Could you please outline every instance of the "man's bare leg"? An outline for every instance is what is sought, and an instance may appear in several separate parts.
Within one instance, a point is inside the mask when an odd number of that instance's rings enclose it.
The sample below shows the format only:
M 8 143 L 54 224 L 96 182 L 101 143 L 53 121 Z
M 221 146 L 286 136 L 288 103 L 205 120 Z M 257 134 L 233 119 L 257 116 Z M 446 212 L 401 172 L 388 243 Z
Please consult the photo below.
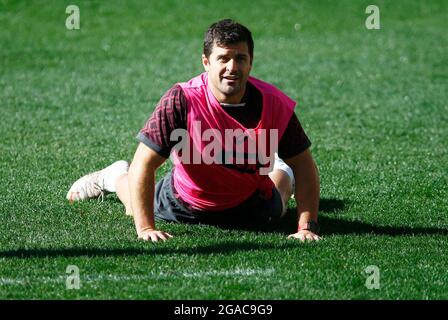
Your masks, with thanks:
M 133 216 L 132 212 L 131 201 L 128 182 L 128 173 L 124 173 L 117 178 L 115 186 L 116 186 L 116 193 L 118 197 L 125 207 L 125 211 L 126 215 L 128 215 Z
M 283 211 L 281 216 L 283 217 L 286 213 L 288 204 L 288 202 L 293 192 L 293 186 L 292 181 L 288 174 L 283 170 L 277 169 L 269 173 L 269 176 L 274 183 L 275 186 L 279 192 L 281 196 L 283 204 Z

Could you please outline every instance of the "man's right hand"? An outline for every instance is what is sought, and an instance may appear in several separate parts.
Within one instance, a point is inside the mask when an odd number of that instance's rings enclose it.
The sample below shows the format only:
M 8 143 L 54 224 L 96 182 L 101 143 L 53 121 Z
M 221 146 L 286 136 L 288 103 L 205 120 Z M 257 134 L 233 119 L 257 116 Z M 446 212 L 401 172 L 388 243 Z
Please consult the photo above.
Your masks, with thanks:
M 138 233 L 138 238 L 143 240 L 145 241 L 149 241 L 156 242 L 160 240 L 165 241 L 172 237 L 173 236 L 165 232 L 151 229 L 147 229 L 142 231 Z

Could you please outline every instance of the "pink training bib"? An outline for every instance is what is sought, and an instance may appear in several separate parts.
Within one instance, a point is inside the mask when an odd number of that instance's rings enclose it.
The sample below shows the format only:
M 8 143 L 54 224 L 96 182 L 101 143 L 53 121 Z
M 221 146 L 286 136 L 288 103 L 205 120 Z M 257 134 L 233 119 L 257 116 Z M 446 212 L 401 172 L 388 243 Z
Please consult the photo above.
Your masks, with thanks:
M 261 118 L 257 127 L 253 129 L 247 129 L 225 112 L 208 87 L 208 73 L 203 73 L 185 83 L 180 83 L 185 95 L 188 109 L 187 130 L 188 135 L 184 142 L 182 150 L 175 150 L 172 154 L 174 164 L 173 179 L 174 186 L 180 197 L 194 208 L 198 210 L 209 211 L 219 211 L 234 207 L 242 203 L 258 189 L 265 198 L 271 197 L 273 183 L 267 174 L 273 163 L 274 153 L 292 115 L 296 103 L 274 86 L 251 77 L 247 80 L 262 93 L 263 106 Z

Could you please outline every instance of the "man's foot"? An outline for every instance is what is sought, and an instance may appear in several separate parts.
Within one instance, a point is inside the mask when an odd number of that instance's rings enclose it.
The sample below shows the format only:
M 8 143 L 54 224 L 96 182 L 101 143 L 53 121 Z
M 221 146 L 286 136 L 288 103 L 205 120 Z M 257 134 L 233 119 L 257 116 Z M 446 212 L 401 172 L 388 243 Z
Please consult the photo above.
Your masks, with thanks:
M 118 176 L 128 171 L 129 166 L 128 161 L 120 160 L 103 169 L 84 176 L 79 179 L 73 184 L 68 192 L 66 197 L 70 202 L 79 201 L 92 198 L 103 198 L 106 192 L 115 192 L 115 181 Z

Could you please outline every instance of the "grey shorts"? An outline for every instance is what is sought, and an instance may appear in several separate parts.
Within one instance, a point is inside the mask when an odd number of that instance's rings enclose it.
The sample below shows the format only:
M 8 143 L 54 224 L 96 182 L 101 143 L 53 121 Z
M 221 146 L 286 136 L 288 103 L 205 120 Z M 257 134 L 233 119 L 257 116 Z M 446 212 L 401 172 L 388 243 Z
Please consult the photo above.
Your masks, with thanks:
M 268 228 L 278 222 L 280 219 L 283 208 L 281 197 L 277 189 L 274 186 L 271 199 L 263 199 L 260 194 L 256 192 L 244 202 L 236 207 L 221 211 L 199 211 L 193 209 L 186 203 L 174 192 L 172 176 L 172 172 L 169 172 L 165 177 L 158 181 L 155 188 L 154 205 L 154 211 L 155 219 L 163 221 L 184 223 L 213 225 L 232 228 L 255 229 L 259 229 Z

